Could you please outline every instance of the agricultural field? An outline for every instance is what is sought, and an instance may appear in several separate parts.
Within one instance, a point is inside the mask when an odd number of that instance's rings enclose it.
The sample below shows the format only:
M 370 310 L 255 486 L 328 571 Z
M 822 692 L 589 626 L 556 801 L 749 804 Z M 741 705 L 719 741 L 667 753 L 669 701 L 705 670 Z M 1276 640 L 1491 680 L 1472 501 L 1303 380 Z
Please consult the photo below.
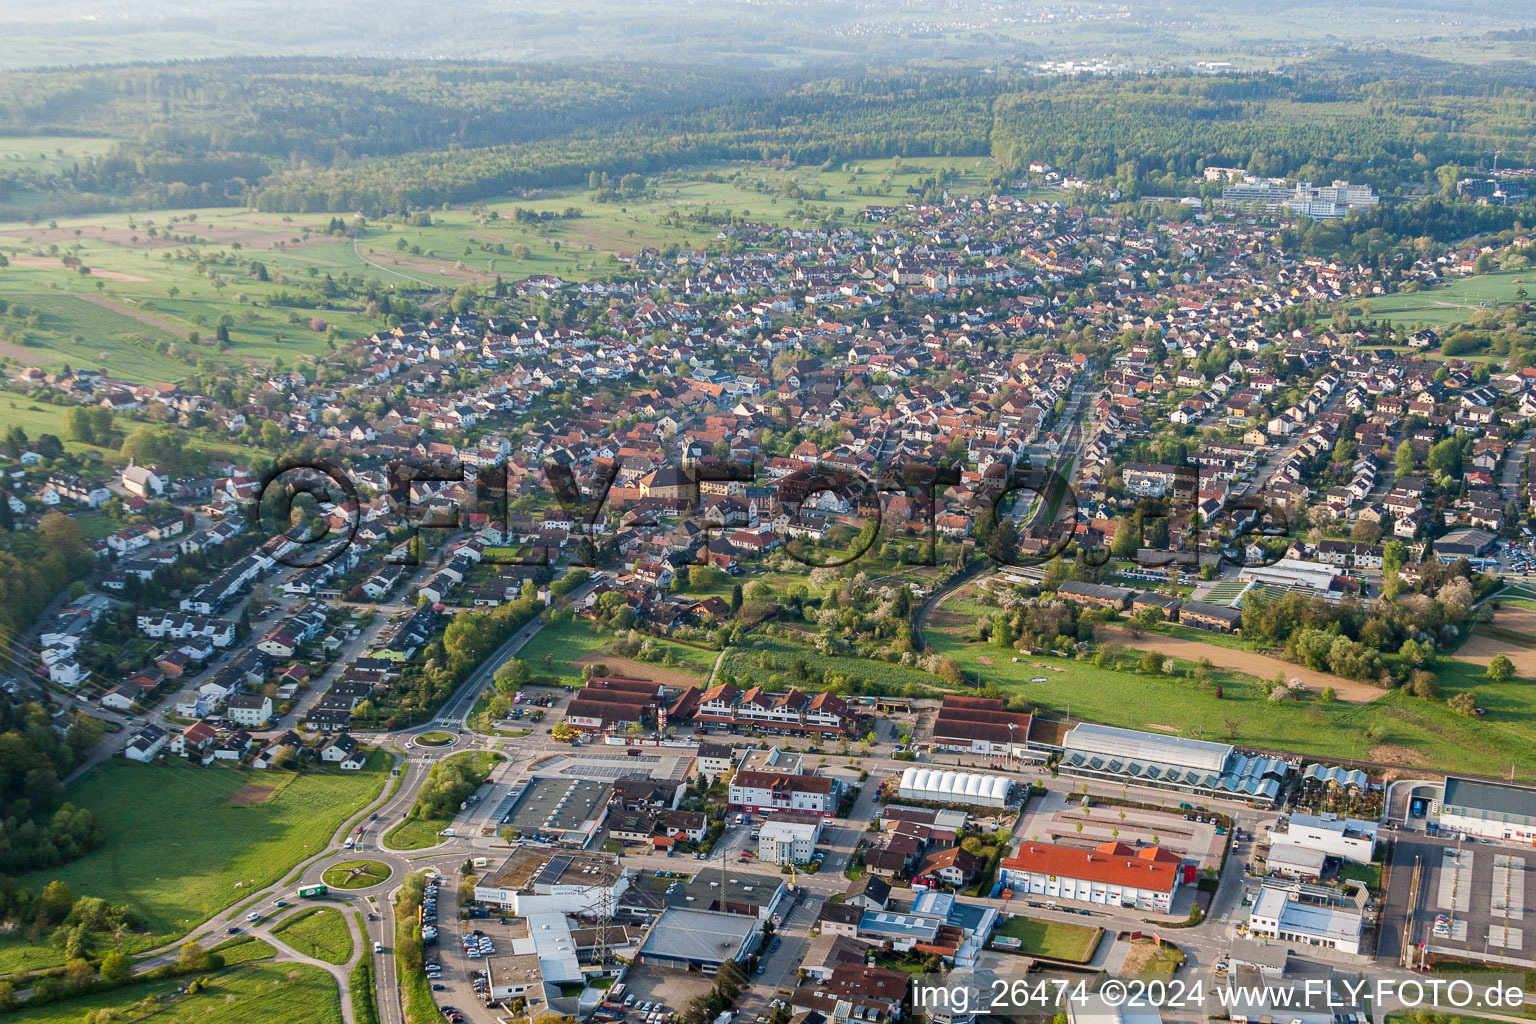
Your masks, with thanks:
M 275 882 L 300 861 L 324 849 L 334 830 L 378 796 L 387 775 L 376 763 L 363 772 L 322 771 L 249 773 L 223 767 L 200 768 L 178 758 L 143 766 L 119 760 L 106 763 L 69 790 L 69 800 L 95 812 L 109 840 L 106 845 L 68 864 L 20 877 L 20 884 L 39 889 L 57 878 L 79 895 L 97 896 L 132 908 L 144 920 L 147 930 L 128 939 L 134 951 L 166 944 L 218 911 Z M 0 945 L 0 970 L 12 970 L 19 962 L 35 967 L 63 955 L 49 946 Z
M 337 965 L 345 965 L 351 959 L 353 951 L 353 939 L 342 911 L 332 908 L 314 908 L 290 916 L 272 931 L 280 941 L 301 953 Z
M 177 995 L 186 980 L 176 979 L 136 984 L 108 992 L 61 1001 L 26 1011 L 25 1018 L 30 1024 L 77 1024 L 88 1015 L 110 1009 L 110 1019 L 121 1024 L 152 1020 L 157 1024 L 199 1024 L 216 1018 L 220 1024 L 342 1024 L 339 994 L 334 979 L 319 967 L 294 963 L 233 966 L 208 977 L 205 988 L 197 994 Z

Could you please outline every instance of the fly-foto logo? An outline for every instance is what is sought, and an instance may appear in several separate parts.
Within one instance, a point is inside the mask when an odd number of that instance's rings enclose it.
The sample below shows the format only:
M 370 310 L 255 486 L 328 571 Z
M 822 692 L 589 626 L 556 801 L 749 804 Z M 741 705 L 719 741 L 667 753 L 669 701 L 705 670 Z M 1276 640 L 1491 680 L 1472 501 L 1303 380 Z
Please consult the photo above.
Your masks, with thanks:
M 821 462 L 770 481 L 759 480 L 755 461 L 732 459 L 689 462 L 653 474 L 654 492 L 632 503 L 662 518 L 696 526 L 688 545 L 702 564 L 731 527 L 723 514 L 710 514 L 705 498 L 730 492 L 730 484 L 752 492 L 753 511 L 775 547 L 810 568 L 843 567 L 864 558 L 886 530 L 922 538 L 921 549 L 909 564 L 936 564 L 940 510 L 949 491 L 963 484 L 959 467 L 907 462 L 881 467 L 873 477 L 853 466 Z M 1210 562 L 1248 566 L 1273 564 L 1280 556 L 1277 539 L 1289 536 L 1286 512 L 1260 495 L 1218 499 L 1206 496 L 1201 466 L 1167 466 L 1156 492 L 1140 481 L 1127 494 L 1136 501 L 1134 550 L 1119 555 L 1145 569 Z M 410 541 L 397 546 L 387 561 L 405 565 L 419 564 L 417 537 L 422 529 L 460 530 L 466 503 L 493 535 L 481 562 L 546 567 L 556 556 L 550 540 L 511 531 L 509 474 L 503 465 L 469 469 L 455 456 L 393 460 L 384 475 L 390 515 L 409 530 Z M 1101 530 L 1082 524 L 1078 495 L 1057 470 L 1017 467 L 972 484 L 961 514 L 974 522 L 984 515 L 994 530 L 1005 522 L 1028 542 L 1014 546 L 979 545 L 995 563 L 1020 568 L 1045 564 L 1077 544 L 1089 566 L 1104 566 L 1115 556 Z M 254 527 L 282 534 L 286 542 L 273 556 L 283 565 L 305 568 L 326 564 L 341 555 L 357 535 L 362 512 L 358 488 L 345 466 L 336 460 L 284 458 L 267 472 L 248 513 Z M 570 464 L 550 460 L 542 466 L 542 484 L 555 500 L 559 533 L 591 539 L 604 534 L 606 509 L 622 468 L 617 461 L 601 464 L 581 482 Z M 574 563 L 596 569 L 602 556 L 596 543 L 577 544 Z M 825 522 L 832 521 L 848 535 L 844 544 L 819 544 Z M 1177 546 L 1147 547 L 1148 533 L 1177 537 Z M 902 515 L 887 523 L 887 512 L 899 497 Z M 443 497 L 449 487 L 458 499 Z

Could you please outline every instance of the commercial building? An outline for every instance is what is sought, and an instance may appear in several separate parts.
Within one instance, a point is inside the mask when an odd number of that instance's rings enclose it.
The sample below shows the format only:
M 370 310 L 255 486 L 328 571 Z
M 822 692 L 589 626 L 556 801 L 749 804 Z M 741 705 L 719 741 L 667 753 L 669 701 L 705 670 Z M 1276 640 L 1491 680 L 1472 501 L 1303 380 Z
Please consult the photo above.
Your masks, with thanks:
M 761 922 L 780 922 L 789 898 L 788 877 L 774 869 L 772 874 L 738 863 L 729 864 L 723 872 L 717 861 L 706 865 L 689 878 L 664 879 L 651 887 L 635 884 L 628 886 L 618 901 L 618 914 L 622 919 L 633 922 L 650 921 L 670 908 L 704 910 L 752 917 Z
M 691 909 L 669 908 L 657 917 L 638 952 L 638 959 L 646 965 L 686 971 L 696 970 L 713 975 L 727 961 L 744 962 L 756 946 L 760 931 L 758 919 L 743 915 Z
M 909 767 L 902 772 L 899 784 L 899 795 L 903 799 L 998 808 L 1007 806 L 1013 787 L 1012 780 L 1002 776 Z
M 1524 842 L 1536 842 L 1536 789 L 1508 784 L 1448 776 L 1445 783 L 1438 816 L 1439 827 L 1442 831 Z
M 629 885 L 629 874 L 612 855 L 590 852 L 564 852 L 544 847 L 520 846 L 511 853 L 499 867 L 481 878 L 474 889 L 475 902 L 525 917 L 542 913 L 596 913 L 603 907 L 613 912 Z
M 1265 882 L 1250 911 L 1247 926 L 1252 935 L 1292 944 L 1322 948 L 1359 956 L 1364 923 L 1364 911 L 1358 891 L 1353 896 L 1342 894 L 1335 889 L 1298 882 Z
M 802 864 L 811 860 L 822 831 L 822 819 L 817 816 L 792 816 L 784 814 L 774 814 L 759 828 L 758 857 L 762 862 L 779 865 Z
M 1184 875 L 1180 856 L 1154 846 L 1137 849 L 1119 842 L 1106 843 L 1090 849 L 1055 844 L 1024 842 L 1016 855 L 1001 861 L 1001 885 L 1020 896 L 1026 893 L 1079 902 L 1163 912 L 1168 911 Z
M 602 831 L 614 793 L 614 785 L 596 780 L 538 776 L 529 779 L 511 795 L 511 809 L 501 820 L 517 838 L 536 838 L 557 843 L 564 846 L 585 847 Z
M 1282 819 L 1268 830 L 1271 847 L 1290 846 L 1312 850 L 1353 863 L 1370 863 L 1375 855 L 1378 831 L 1378 823 L 1328 814 L 1317 816 L 1306 814 L 1294 814 Z
M 1080 722 L 1064 736 L 1060 769 L 1063 773 L 1211 796 L 1273 801 L 1279 794 L 1284 777 L 1292 770 L 1289 764 L 1278 758 L 1243 755 L 1227 744 Z
M 1270 565 L 1258 565 L 1243 568 L 1239 573 L 1239 581 L 1252 581 L 1265 586 L 1298 591 L 1332 600 L 1339 600 L 1345 592 L 1336 582 L 1338 571 L 1335 566 L 1322 562 L 1290 558 L 1283 558 Z

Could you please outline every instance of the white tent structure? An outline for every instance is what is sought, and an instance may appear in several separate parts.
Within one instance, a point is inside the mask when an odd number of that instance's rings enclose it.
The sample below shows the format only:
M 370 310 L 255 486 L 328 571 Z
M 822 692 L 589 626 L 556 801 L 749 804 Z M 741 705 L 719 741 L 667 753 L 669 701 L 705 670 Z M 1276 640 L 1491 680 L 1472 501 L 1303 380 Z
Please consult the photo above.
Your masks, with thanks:
M 1002 776 L 910 767 L 902 773 L 899 785 L 899 796 L 903 799 L 998 808 L 1006 806 L 1013 787 L 1012 781 Z

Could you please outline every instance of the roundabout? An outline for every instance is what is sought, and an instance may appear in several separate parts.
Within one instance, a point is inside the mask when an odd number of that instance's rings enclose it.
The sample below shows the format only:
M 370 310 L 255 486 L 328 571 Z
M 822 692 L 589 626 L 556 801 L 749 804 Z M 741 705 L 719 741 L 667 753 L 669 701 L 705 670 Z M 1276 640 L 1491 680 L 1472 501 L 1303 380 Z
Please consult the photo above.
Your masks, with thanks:
M 327 886 L 337 889 L 359 889 L 372 887 L 388 880 L 393 873 L 393 869 L 385 862 L 374 860 L 350 860 L 327 867 L 323 874 L 323 881 Z
M 449 733 L 441 731 L 434 731 L 418 734 L 414 738 L 415 743 L 422 746 L 439 747 L 452 746 L 456 741 L 456 737 Z

